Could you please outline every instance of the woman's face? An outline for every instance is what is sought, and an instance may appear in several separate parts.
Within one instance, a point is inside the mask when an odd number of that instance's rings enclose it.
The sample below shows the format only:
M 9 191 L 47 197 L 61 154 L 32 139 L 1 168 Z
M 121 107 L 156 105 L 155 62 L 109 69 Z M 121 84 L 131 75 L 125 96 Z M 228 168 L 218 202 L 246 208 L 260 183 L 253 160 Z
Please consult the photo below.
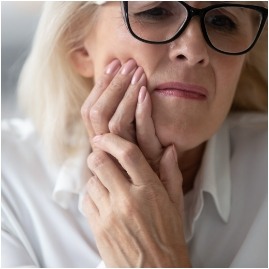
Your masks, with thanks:
M 245 56 L 229 56 L 219 53 L 208 46 L 202 34 L 199 19 L 194 18 L 181 36 L 171 43 L 161 45 L 157 45 L 144 43 L 134 38 L 127 29 L 123 19 L 119 2 L 112 2 L 100 7 L 100 13 L 93 31 L 85 40 L 84 46 L 91 58 L 93 68 L 94 78 L 98 78 L 103 73 L 105 68 L 113 59 L 118 58 L 123 64 L 132 57 L 138 64 L 143 67 L 147 77 L 147 87 L 152 99 L 153 109 L 152 114 L 157 134 L 163 146 L 175 144 L 179 151 L 185 151 L 194 148 L 210 138 L 217 130 L 225 118 L 230 108 L 244 61 Z M 174 86 L 191 90 L 201 94 L 184 94 L 184 92 L 169 91 L 167 88 Z M 190 5 L 201 8 L 202 2 L 191 2 Z M 165 90 L 155 90 L 158 88 L 165 88 Z

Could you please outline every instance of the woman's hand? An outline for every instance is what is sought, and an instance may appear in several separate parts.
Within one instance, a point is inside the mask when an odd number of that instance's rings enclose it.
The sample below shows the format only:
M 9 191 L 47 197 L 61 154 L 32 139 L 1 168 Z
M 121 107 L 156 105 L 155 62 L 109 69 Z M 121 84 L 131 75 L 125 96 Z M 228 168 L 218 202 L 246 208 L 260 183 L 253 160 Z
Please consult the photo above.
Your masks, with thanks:
M 142 67 L 138 67 L 135 61 L 131 59 L 121 66 L 120 60 L 114 59 L 107 67 L 103 75 L 99 79 L 82 107 L 81 111 L 82 117 L 86 126 L 90 140 L 97 135 L 111 132 L 131 142 L 138 144 L 150 164 L 157 170 L 160 159 L 163 152 L 163 149 L 155 133 L 155 129 L 151 115 L 151 100 L 146 88 L 146 76 Z
M 141 86 L 146 85 L 146 78 L 142 67 L 138 67 L 135 61 L 131 59 L 121 66 L 120 60 L 115 59 L 107 66 L 103 75 L 99 78 L 87 99 L 83 105 L 81 111 L 82 117 L 86 126 L 90 139 L 91 139 L 96 135 L 102 134 L 110 132 L 117 134 L 129 141 L 136 142 L 135 133 L 134 118 L 139 90 Z
M 171 191 L 167 192 L 157 175 L 152 169 L 138 147 L 132 143 L 116 135 L 109 133 L 91 139 L 95 149 L 88 158 L 88 165 L 94 175 L 88 182 L 87 193 L 84 204 L 84 209 L 91 227 L 95 235 L 98 248 L 107 267 L 190 267 L 183 231 L 183 214 L 182 203 L 183 195 L 181 186 L 182 182 L 182 176 L 179 170 L 175 150 L 172 145 L 166 149 L 160 161 L 160 177 L 166 181 L 166 186 Z M 115 158 L 128 174 L 128 178 L 115 163 Z
M 89 221 L 94 232 L 100 253 L 108 266 L 175 266 L 188 264 L 187 252 L 184 240 L 182 224 L 183 212 L 183 197 L 180 193 L 182 188 L 181 183 L 182 177 L 177 165 L 175 149 L 171 146 L 164 150 L 155 133 L 155 129 L 151 114 L 151 99 L 146 87 L 146 77 L 142 68 L 137 66 L 133 59 L 121 66 L 119 60 L 114 60 L 107 68 L 105 73 L 98 81 L 82 107 L 82 116 L 89 134 L 91 144 L 94 151 L 90 154 L 88 165 L 95 176 L 90 179 L 88 183 L 89 196 L 84 203 Z M 105 148 L 101 147 L 94 137 L 103 134 L 106 139 Z M 130 175 L 130 171 L 136 172 L 137 176 Z M 121 161 L 127 161 L 124 166 Z M 142 234 L 136 234 L 139 229 Z

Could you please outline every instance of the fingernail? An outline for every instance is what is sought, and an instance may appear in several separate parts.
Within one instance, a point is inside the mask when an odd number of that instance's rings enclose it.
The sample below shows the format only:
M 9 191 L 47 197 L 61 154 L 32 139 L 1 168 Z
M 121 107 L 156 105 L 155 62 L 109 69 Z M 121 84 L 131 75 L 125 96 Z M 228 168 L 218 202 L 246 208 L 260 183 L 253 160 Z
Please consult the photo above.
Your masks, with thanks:
M 145 99 L 147 92 L 147 90 L 145 86 L 142 86 L 140 89 L 138 99 L 138 101 L 140 104 L 143 103 L 143 102 Z
M 116 72 L 120 67 L 120 61 L 118 59 L 114 59 L 105 69 L 105 73 L 108 74 L 112 74 Z
M 137 65 L 135 61 L 132 59 L 129 60 L 129 61 L 124 64 L 122 69 L 121 72 L 122 75 L 126 75 L 130 73 L 135 69 Z
M 132 85 L 136 84 L 141 78 L 144 73 L 144 71 L 142 67 L 138 67 L 133 76 L 131 82 Z
M 95 143 L 96 143 L 101 140 L 102 135 L 95 135 L 97 136 L 93 137 L 92 142 Z
M 176 150 L 175 145 L 173 145 L 172 148 L 174 158 L 176 163 L 178 163 L 178 158 Z

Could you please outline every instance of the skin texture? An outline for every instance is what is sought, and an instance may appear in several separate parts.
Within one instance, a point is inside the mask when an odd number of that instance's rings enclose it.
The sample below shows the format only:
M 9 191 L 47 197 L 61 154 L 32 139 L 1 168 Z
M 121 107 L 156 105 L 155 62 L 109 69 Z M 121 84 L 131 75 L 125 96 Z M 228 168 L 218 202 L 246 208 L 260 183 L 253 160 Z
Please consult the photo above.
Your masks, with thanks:
M 133 38 L 127 30 L 122 17 L 119 3 L 110 3 L 102 7 L 95 29 L 85 41 L 84 46 L 89 56 L 92 67 L 92 75 L 96 78 L 100 77 L 105 67 L 111 60 L 118 58 L 123 64 L 130 58 L 135 59 L 138 65 L 143 67 L 147 78 L 147 87 L 153 103 L 153 117 L 157 133 L 162 145 L 166 146 L 172 143 L 176 145 L 179 158 L 211 137 L 219 127 L 227 115 L 234 95 L 237 83 L 244 61 L 244 56 L 233 57 L 220 54 L 208 47 L 202 35 L 198 18 L 194 19 L 180 38 L 169 44 L 159 46 L 143 43 Z M 208 100 L 204 102 L 196 102 L 183 99 L 161 98 L 153 92 L 154 88 L 162 82 L 177 81 L 204 86 L 209 92 Z M 192 5 L 199 7 L 199 2 Z
M 208 47 L 202 35 L 198 19 L 194 19 L 182 35 L 172 43 L 158 46 L 143 43 L 133 38 L 125 27 L 119 3 L 115 2 L 102 6 L 93 31 L 85 39 L 81 49 L 72 53 L 72 60 L 77 70 L 82 76 L 95 78 L 95 85 L 81 110 L 82 116 L 89 135 L 92 151 L 88 158 L 88 166 L 94 175 L 88 182 L 84 208 L 95 237 L 100 254 L 107 267 L 190 267 L 190 262 L 183 232 L 183 193 L 191 189 L 202 155 L 205 143 L 217 130 L 225 118 L 230 108 L 245 57 L 243 56 L 232 57 L 221 54 Z M 204 101 L 160 95 L 154 90 L 158 84 L 173 81 L 201 86 L 207 90 L 207 97 Z M 201 7 L 201 2 L 193 2 L 192 6 Z

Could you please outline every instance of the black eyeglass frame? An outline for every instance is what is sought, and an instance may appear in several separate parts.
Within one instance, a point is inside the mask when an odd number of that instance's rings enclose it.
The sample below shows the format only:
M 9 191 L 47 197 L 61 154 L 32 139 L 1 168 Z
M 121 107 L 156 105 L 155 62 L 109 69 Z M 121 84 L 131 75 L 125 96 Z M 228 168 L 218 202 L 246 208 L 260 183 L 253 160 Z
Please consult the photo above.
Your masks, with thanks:
M 176 32 L 174 36 L 167 40 L 161 41 L 150 41 L 142 38 L 138 36 L 134 33 L 132 29 L 129 21 L 128 8 L 128 1 L 122 1 L 122 10 L 124 14 L 124 19 L 128 29 L 131 34 L 137 39 L 145 43 L 154 44 L 166 44 L 171 42 L 178 38 L 182 34 L 189 24 L 192 18 L 199 15 L 201 28 L 204 38 L 209 46 L 215 50 L 221 53 L 229 55 L 238 55 L 245 54 L 253 48 L 257 41 L 260 36 L 266 22 L 268 15 L 268 10 L 265 8 L 260 6 L 250 5 L 237 4 L 227 3 L 218 4 L 209 6 L 201 9 L 192 7 L 183 1 L 177 1 L 181 4 L 186 8 L 187 12 L 187 18 L 182 27 Z M 204 20 L 206 13 L 212 10 L 218 8 L 222 7 L 241 7 L 255 10 L 259 12 L 262 17 L 259 29 L 253 42 L 248 48 L 241 52 L 234 52 L 236 53 L 222 51 L 214 46 L 211 42 L 208 36 Z

